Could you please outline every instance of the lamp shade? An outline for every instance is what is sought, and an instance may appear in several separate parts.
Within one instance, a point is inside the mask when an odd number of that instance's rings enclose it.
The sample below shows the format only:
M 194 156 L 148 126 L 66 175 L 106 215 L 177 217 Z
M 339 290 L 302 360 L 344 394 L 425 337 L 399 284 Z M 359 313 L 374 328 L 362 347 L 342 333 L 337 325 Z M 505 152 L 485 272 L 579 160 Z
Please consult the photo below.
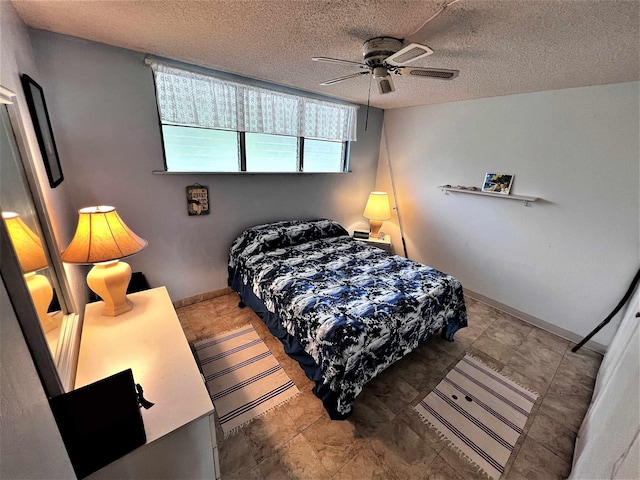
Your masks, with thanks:
M 48 263 L 45 254 L 40 237 L 27 226 L 17 213 L 13 212 L 2 212 L 3 218 L 23 272 L 30 273 L 47 267 Z
M 371 193 L 367 202 L 363 216 L 371 220 L 382 221 L 388 220 L 391 218 L 391 214 L 388 196 L 387 192 L 371 192 Z
M 138 253 L 148 245 L 147 241 L 136 235 L 123 221 L 112 206 L 96 206 L 80 209 L 77 229 L 71 242 L 61 255 L 62 260 L 68 263 L 86 264 L 104 262 L 120 259 Z

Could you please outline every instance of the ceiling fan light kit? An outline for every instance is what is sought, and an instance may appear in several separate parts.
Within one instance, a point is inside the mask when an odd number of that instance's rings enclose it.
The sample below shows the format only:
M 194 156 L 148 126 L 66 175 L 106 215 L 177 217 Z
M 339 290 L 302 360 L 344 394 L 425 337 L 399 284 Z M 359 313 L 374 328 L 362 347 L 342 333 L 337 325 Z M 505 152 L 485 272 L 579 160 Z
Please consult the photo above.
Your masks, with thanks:
M 395 89 L 392 79 L 389 75 L 388 77 L 375 79 L 377 80 L 378 89 L 380 94 L 384 94 L 393 92 Z
M 371 75 L 376 80 L 380 94 L 387 94 L 395 91 L 391 74 L 448 80 L 458 77 L 459 71 L 455 70 L 405 66 L 405 64 L 418 60 L 432 54 L 433 50 L 427 46 L 415 43 L 402 47 L 402 40 L 396 38 L 383 36 L 370 39 L 363 43 L 363 63 L 325 57 L 313 57 L 314 61 L 344 65 L 361 68 L 363 71 L 319 83 L 324 86 L 336 84 L 363 75 Z

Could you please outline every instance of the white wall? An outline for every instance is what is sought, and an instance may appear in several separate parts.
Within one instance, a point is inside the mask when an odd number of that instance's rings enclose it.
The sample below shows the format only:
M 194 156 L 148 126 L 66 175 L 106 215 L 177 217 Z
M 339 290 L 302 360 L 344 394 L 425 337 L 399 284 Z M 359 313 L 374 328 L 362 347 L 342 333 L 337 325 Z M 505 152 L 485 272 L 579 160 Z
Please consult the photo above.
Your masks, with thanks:
M 384 123 L 410 257 L 457 276 L 467 289 L 556 327 L 556 332 L 577 338 L 585 335 L 606 317 L 624 294 L 639 265 L 639 83 L 630 83 L 551 91 L 385 111 Z M 445 184 L 480 187 L 486 171 L 516 174 L 511 193 L 542 198 L 528 209 L 516 202 L 463 194 L 444 195 L 436 186 Z M 389 189 L 386 148 L 382 141 L 377 188 Z M 616 320 L 594 337 L 594 341 L 607 346 L 615 330 Z M 395 250 L 401 251 L 396 219 L 385 227 L 393 236 Z
M 36 370 L 28 350 L 4 285 L 0 282 L 0 393 L 0 478 L 52 478 L 68 479 L 75 477 Z M 35 75 L 35 65 L 26 28 L 9 2 L 0 1 L 0 43 L 2 49 L 0 59 L 0 84 L 18 94 L 18 100 L 22 113 L 27 111 L 17 73 L 22 72 Z
M 153 175 L 151 171 L 162 169 L 163 156 L 151 69 L 143 65 L 144 54 L 43 31 L 30 30 L 43 87 L 49 92 L 47 100 L 66 179 L 70 187 L 70 202 L 76 208 L 100 204 L 114 205 L 124 220 L 136 233 L 149 241 L 148 249 L 127 260 L 135 271 L 142 271 L 152 286 L 166 285 L 173 300 L 225 287 L 227 283 L 227 256 L 230 243 L 246 227 L 274 220 L 327 217 L 335 219 L 349 229 L 367 226 L 362 214 L 369 193 L 374 185 L 378 159 L 382 111 L 371 109 L 367 133 L 363 131 L 366 106 L 359 109 L 358 141 L 351 145 L 351 174 L 303 175 Z M 209 186 L 212 214 L 200 217 L 187 215 L 185 187 L 196 182 Z M 66 232 L 65 241 L 69 241 L 73 232 L 73 227 Z

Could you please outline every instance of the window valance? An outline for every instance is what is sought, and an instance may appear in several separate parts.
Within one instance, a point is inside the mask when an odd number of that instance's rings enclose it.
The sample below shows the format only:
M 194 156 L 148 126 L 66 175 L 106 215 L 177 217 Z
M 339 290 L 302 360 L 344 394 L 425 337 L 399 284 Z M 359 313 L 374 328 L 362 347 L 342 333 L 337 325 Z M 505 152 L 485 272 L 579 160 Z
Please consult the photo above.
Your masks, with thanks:
M 344 142 L 356 140 L 357 106 L 318 100 L 228 80 L 214 76 L 182 69 L 155 61 L 147 60 L 154 72 L 161 123 L 205 128 L 301 137 Z

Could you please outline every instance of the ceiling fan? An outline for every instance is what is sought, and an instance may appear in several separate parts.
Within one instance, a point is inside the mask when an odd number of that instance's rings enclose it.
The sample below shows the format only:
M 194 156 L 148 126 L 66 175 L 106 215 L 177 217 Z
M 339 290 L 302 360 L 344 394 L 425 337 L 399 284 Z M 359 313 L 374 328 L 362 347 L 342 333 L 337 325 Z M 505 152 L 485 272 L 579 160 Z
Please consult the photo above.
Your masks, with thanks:
M 331 85 L 364 75 L 372 75 L 377 82 L 379 94 L 387 94 L 395 91 L 391 74 L 427 78 L 450 80 L 458 76 L 459 70 L 440 69 L 404 66 L 406 64 L 427 56 L 434 52 L 428 46 L 415 43 L 410 44 L 403 48 L 402 41 L 396 38 L 382 36 L 367 40 L 363 45 L 363 63 L 325 57 L 312 57 L 314 61 L 359 67 L 362 71 L 319 83 L 323 86 Z

